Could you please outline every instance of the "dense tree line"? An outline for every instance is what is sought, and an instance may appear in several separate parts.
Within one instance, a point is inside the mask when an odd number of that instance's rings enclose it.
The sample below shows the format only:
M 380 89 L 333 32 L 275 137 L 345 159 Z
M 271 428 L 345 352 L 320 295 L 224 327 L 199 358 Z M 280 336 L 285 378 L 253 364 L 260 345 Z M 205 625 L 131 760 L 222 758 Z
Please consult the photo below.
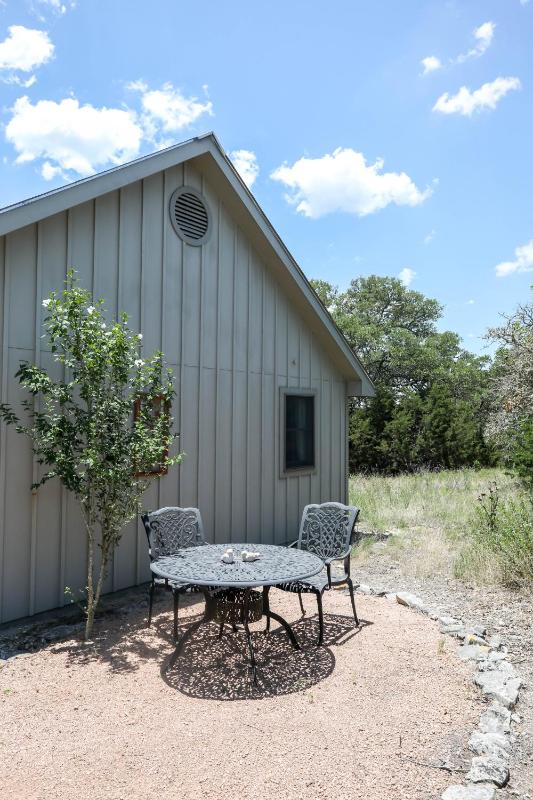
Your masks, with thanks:
M 491 366 L 489 357 L 479 357 L 463 349 L 458 335 L 450 331 L 438 332 L 437 325 L 443 310 L 438 302 L 406 287 L 398 279 L 372 276 L 353 280 L 346 291 L 340 292 L 326 281 L 312 281 L 314 288 L 351 346 L 357 351 L 376 387 L 374 399 L 353 400 L 350 416 L 350 467 L 352 471 L 399 473 L 424 468 L 434 469 L 493 464 L 496 459 L 497 448 L 487 437 L 486 424 L 491 402 Z

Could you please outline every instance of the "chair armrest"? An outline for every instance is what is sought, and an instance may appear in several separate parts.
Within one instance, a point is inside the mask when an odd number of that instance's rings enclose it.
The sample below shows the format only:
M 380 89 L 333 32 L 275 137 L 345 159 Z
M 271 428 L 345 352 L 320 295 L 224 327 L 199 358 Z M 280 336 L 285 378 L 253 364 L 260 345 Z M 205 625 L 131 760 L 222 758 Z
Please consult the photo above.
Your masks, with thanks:
M 293 548 L 297 546 L 299 540 L 296 540 L 286 545 L 289 548 Z
M 340 561 L 344 560 L 351 555 L 351 545 L 344 553 L 338 556 L 327 559 L 325 559 L 325 562 L 326 566 L 336 561 Z

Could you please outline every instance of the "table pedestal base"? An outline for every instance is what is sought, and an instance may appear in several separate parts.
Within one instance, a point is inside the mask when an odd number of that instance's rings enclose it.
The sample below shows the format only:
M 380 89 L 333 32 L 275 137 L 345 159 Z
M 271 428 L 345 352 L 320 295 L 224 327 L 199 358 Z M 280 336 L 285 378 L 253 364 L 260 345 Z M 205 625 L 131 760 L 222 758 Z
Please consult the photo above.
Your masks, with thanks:
M 217 620 L 217 604 L 216 595 L 204 590 L 205 602 L 205 612 L 202 618 L 189 626 L 177 643 L 167 668 L 172 668 L 180 655 L 184 645 L 188 640 L 201 625 Z M 248 647 L 250 668 L 254 683 L 257 683 L 257 667 L 249 624 L 250 618 L 250 600 L 253 589 L 247 588 L 243 590 L 235 590 L 241 597 L 244 591 L 241 617 L 239 621 L 244 627 Z M 266 618 L 265 636 L 269 634 L 271 618 L 283 627 L 295 649 L 300 649 L 298 642 L 288 622 L 278 614 L 270 610 L 269 599 L 269 593 L 270 587 L 263 587 L 263 604 L 262 613 Z M 222 634 L 224 622 L 220 622 L 220 637 Z M 235 621 L 231 622 L 234 632 L 237 628 Z

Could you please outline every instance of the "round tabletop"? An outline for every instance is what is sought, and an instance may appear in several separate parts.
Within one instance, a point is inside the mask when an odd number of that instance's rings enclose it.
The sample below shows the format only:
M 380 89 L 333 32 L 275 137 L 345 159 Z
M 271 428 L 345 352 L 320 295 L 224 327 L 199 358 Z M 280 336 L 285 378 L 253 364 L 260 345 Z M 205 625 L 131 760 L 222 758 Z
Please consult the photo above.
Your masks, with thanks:
M 318 574 L 323 568 L 324 564 L 320 558 L 312 553 L 294 548 L 260 544 L 231 543 L 222 545 L 208 545 L 184 548 L 174 555 L 162 557 L 152 562 L 150 566 L 153 573 L 158 576 L 176 582 L 201 586 L 214 586 L 244 588 L 259 586 L 271 586 L 282 583 L 302 580 Z M 240 555 L 244 550 L 260 553 L 260 558 L 252 562 L 243 562 Z M 229 546 L 233 549 L 235 560 L 231 565 L 221 561 L 221 556 Z

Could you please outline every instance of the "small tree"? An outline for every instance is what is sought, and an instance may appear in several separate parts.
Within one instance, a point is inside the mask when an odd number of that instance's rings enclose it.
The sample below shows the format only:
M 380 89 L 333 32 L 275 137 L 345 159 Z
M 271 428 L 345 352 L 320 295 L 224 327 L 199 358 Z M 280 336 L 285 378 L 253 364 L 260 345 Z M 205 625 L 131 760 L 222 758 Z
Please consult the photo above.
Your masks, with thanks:
M 72 270 L 68 275 L 65 288 L 60 294 L 53 293 L 42 303 L 48 313 L 44 321 L 45 334 L 55 361 L 63 366 L 64 380 L 55 380 L 42 368 L 23 361 L 16 375 L 21 386 L 34 397 L 22 402 L 28 418 L 22 422 L 9 405 L 0 404 L 0 418 L 32 439 L 34 455 L 45 471 L 33 490 L 56 476 L 76 497 L 82 510 L 88 540 L 88 569 L 86 593 L 86 640 L 91 637 L 94 619 L 110 559 L 120 539 L 124 525 L 138 514 L 142 495 L 153 474 L 162 473 L 181 460 L 181 455 L 170 457 L 169 451 L 173 439 L 171 405 L 174 394 L 171 371 L 164 367 L 162 353 L 157 352 L 147 359 L 141 358 L 142 335 L 130 330 L 126 313 L 113 323 L 105 322 L 103 299 L 93 304 L 90 293 L 78 286 Z

